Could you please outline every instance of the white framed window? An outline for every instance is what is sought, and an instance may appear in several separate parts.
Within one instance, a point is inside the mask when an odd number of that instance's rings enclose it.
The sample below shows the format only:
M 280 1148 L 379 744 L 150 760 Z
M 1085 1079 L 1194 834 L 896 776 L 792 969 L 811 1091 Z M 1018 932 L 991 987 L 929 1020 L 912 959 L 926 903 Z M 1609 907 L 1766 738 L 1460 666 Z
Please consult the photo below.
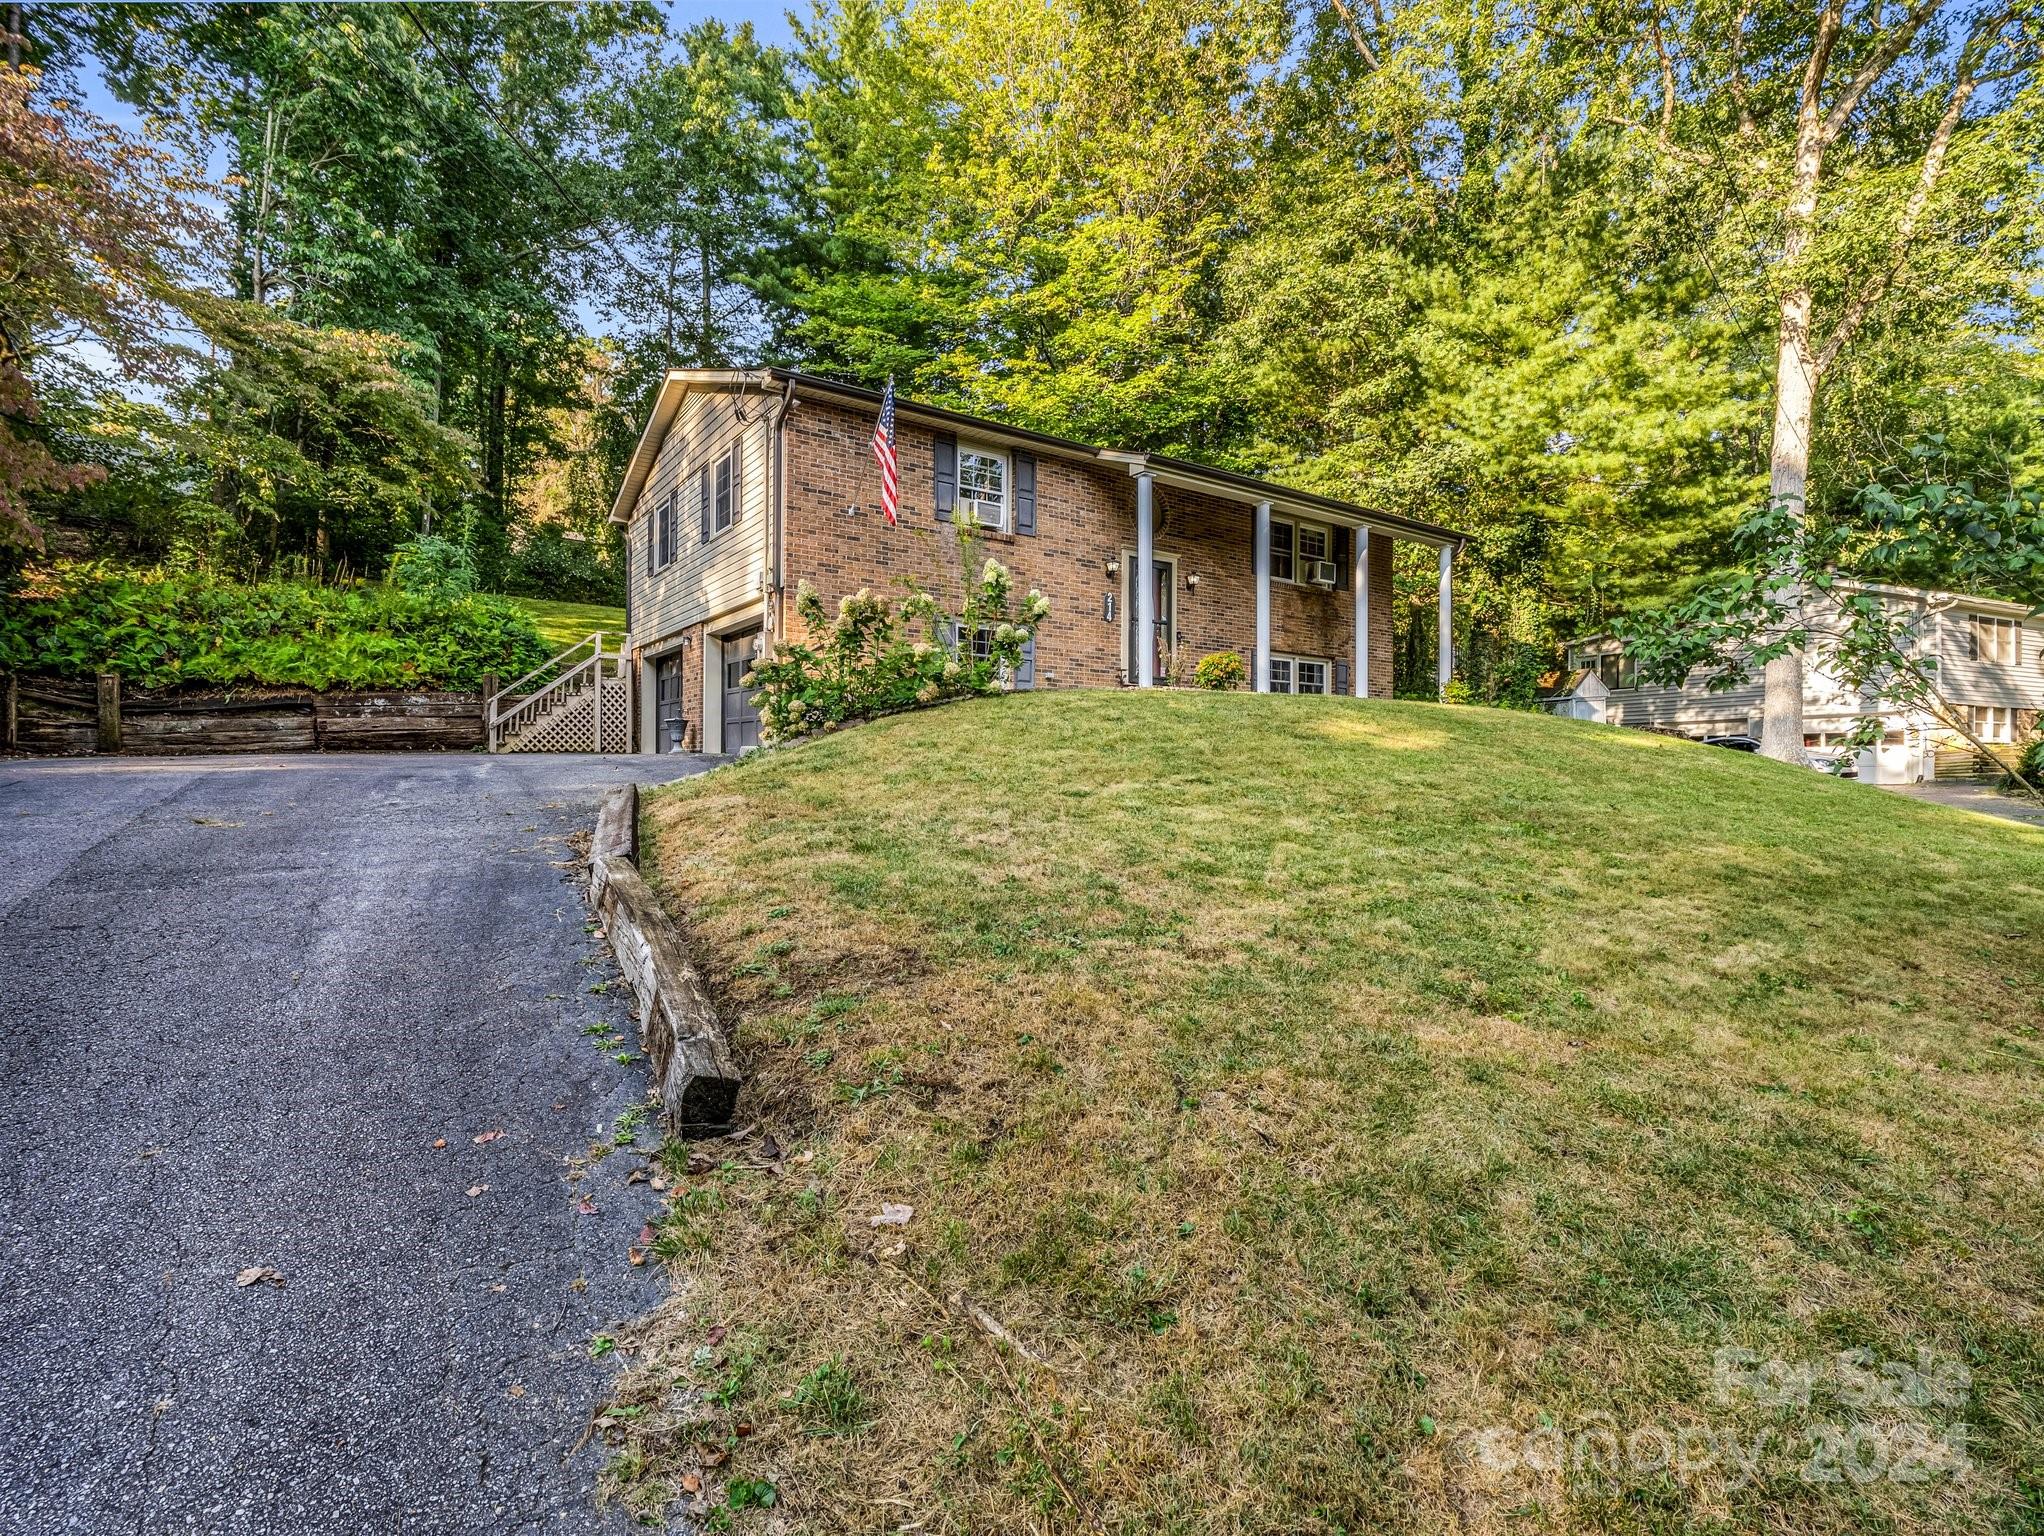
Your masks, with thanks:
M 735 445 L 714 464 L 714 482 L 711 526 L 713 535 L 726 531 L 738 520 L 739 472 L 738 449 Z
M 1009 525 L 1009 462 L 1006 455 L 990 449 L 960 445 L 957 454 L 957 497 L 960 515 L 972 515 L 983 528 L 1005 532 Z
M 1332 529 L 1324 524 L 1273 518 L 1270 526 L 1272 580 L 1304 584 L 1310 579 L 1312 568 L 1319 562 L 1333 560 L 1334 545 Z
M 1968 637 L 1968 659 L 2007 665 L 2021 664 L 2023 627 L 2020 620 L 1973 615 L 1970 622 Z
M 1640 686 L 1637 661 L 1618 652 L 1611 652 L 1594 655 L 1579 655 L 1576 666 L 1594 672 L 1611 690 L 1632 689 Z
M 2014 710 L 2008 706 L 1969 706 L 1969 726 L 1980 741 L 1991 744 L 2007 744 L 2014 740 Z
M 671 488 L 658 502 L 653 526 L 649 531 L 649 542 L 653 547 L 653 557 L 650 563 L 651 569 L 656 572 L 666 567 L 675 558 L 677 543 L 678 492 Z
M 1272 655 L 1270 662 L 1270 691 L 1276 693 L 1325 694 L 1329 692 L 1330 663 L 1324 658 Z

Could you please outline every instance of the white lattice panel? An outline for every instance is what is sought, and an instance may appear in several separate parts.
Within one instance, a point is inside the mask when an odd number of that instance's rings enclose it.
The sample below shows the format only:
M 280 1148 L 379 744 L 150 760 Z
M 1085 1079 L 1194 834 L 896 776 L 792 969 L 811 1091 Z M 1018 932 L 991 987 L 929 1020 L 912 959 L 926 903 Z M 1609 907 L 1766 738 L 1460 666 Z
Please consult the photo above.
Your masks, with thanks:
M 526 752 L 592 752 L 596 750 L 596 693 L 582 688 L 518 730 L 505 744 L 504 750 Z
M 516 728 L 505 740 L 501 750 L 517 752 L 600 752 L 623 753 L 629 750 L 631 721 L 631 684 L 628 676 L 605 679 L 599 688 L 578 688 L 537 718 Z M 599 709 L 601 721 L 600 737 L 598 731 Z
M 617 677 L 604 682 L 601 695 L 601 730 L 597 750 L 617 753 L 627 752 L 630 747 L 631 715 L 631 685 L 628 677 Z

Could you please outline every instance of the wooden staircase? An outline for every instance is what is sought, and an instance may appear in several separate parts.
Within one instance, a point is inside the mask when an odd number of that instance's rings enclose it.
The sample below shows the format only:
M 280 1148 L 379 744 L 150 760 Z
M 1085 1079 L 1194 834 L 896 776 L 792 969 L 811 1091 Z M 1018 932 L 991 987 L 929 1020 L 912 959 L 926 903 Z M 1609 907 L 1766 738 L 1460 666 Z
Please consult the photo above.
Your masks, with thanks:
M 628 635 L 616 635 L 606 648 L 605 633 L 599 630 L 511 684 L 485 702 L 485 719 L 489 752 L 632 752 L 634 719 Z

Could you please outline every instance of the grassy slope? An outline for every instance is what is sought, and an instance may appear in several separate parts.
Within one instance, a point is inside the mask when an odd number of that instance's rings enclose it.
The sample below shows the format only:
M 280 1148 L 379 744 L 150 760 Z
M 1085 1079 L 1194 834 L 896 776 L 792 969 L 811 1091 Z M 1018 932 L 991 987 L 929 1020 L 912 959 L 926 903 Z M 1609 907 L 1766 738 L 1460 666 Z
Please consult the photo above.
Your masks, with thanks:
M 2035 1530 L 2044 1493 L 2037 1124 L 2044 834 L 1641 733 L 1484 711 L 1308 698 L 1029 694 L 897 718 L 691 780 L 653 797 L 646 814 L 659 877 L 700 924 L 750 1069 L 749 1108 L 785 1148 L 784 1174 L 740 1165 L 689 1181 L 659 1239 L 691 1291 L 687 1310 L 650 1325 L 624 1395 L 662 1404 L 679 1372 L 753 1424 L 723 1475 L 772 1478 L 801 1529 L 934 1531 Z M 1806 1362 L 1859 1346 L 1904 1361 L 1924 1344 L 1975 1372 L 1964 1410 L 1977 1466 L 1969 1480 L 1805 1482 L 1813 1424 L 1897 1421 L 1819 1388 L 1810 1408 L 1776 1413 L 1712 1399 L 1712 1353 L 1727 1344 Z M 1470 1430 L 1776 1428 L 1759 1480 L 1735 1489 L 1721 1470 L 1606 1479 L 1485 1463 Z M 653 1411 L 619 1467 L 649 1499 L 688 1463 Z M 979 1303 L 1046 1364 L 997 1355 L 951 1297 Z M 883 1199 L 916 1207 L 906 1230 L 871 1227 Z
M 532 613 L 543 636 L 557 652 L 580 642 L 599 629 L 606 632 L 606 645 L 612 635 L 624 633 L 626 621 L 624 609 L 602 605 L 566 602 L 511 596 L 507 600 Z

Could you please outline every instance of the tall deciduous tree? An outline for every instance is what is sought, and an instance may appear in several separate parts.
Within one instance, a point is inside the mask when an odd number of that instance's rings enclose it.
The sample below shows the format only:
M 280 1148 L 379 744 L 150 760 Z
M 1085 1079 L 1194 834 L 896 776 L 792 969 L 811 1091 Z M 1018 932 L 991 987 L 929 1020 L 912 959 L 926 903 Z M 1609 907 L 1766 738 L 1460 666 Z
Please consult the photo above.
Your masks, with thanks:
M 757 360 L 772 350 L 784 292 L 783 265 L 807 182 L 801 132 L 795 120 L 787 60 L 780 50 L 760 45 L 748 23 L 733 31 L 706 20 L 674 38 L 653 34 L 637 40 L 616 76 L 594 99 L 595 124 L 605 163 L 604 204 L 617 220 L 618 257 L 597 274 L 608 315 L 620 332 L 618 365 L 610 379 L 617 409 L 607 414 L 606 441 L 614 467 L 628 453 L 640 424 L 638 417 L 662 371 L 671 366 L 723 366 Z
M 35 374 L 65 367 L 75 349 L 88 344 L 101 349 L 132 376 L 162 382 L 171 359 L 163 334 L 183 243 L 196 225 L 181 182 L 166 157 L 64 104 L 38 104 L 39 70 L 0 62 L 0 553 L 42 548 L 42 534 L 30 510 L 33 492 L 76 489 L 100 476 L 96 467 L 60 459 L 37 424 L 40 413 Z
M 1733 17 L 1727 37 L 1725 87 L 1737 108 L 1736 146 L 1783 166 L 1775 181 L 1780 214 L 1774 285 L 1778 291 L 1769 498 L 1796 526 L 1807 516 L 1812 447 L 1821 383 L 1868 319 L 1898 285 L 1950 268 L 1937 247 L 1987 210 L 1940 207 L 1937 198 L 1961 135 L 1990 140 L 1971 110 L 1984 84 L 1993 93 L 2018 90 L 2036 72 L 2040 10 L 2022 0 L 1990 0 L 1979 6 L 1920 0 L 1902 11 L 1825 0 L 1806 39 L 1797 41 L 1802 63 L 1790 126 L 1756 108 L 1750 80 L 1748 12 Z M 1793 643 L 1767 663 L 1764 682 L 1763 753 L 1782 760 L 1803 761 L 1804 648 Z M 1791 614 L 1802 573 L 1791 566 L 1785 591 Z M 1837 188 L 1844 157 L 1860 184 Z M 1792 537 L 1780 545 L 1792 561 L 1801 543 Z

